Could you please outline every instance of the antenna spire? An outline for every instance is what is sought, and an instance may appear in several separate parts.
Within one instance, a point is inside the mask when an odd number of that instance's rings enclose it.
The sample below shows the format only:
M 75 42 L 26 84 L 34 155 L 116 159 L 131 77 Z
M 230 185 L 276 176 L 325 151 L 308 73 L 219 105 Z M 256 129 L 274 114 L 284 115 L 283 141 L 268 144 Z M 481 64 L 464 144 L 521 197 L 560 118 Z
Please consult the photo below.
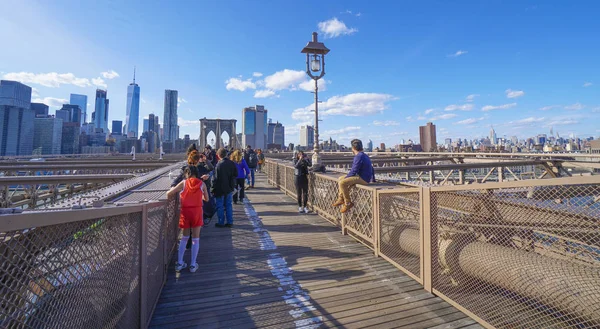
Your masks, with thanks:
M 134 66 L 133 80 L 133 84 L 135 84 L 135 79 L 136 67 Z

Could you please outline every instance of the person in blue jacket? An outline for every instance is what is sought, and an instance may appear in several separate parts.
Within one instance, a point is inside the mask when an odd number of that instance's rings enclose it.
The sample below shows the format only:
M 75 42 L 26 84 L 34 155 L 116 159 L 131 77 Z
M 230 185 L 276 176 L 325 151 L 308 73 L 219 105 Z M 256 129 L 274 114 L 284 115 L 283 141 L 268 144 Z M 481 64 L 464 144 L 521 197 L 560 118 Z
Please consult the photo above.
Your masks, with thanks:
M 352 167 L 349 173 L 345 176 L 341 176 L 338 180 L 339 191 L 337 200 L 333 203 L 333 207 L 343 206 L 340 212 L 344 213 L 351 209 L 354 205 L 350 196 L 350 188 L 356 185 L 367 185 L 369 182 L 374 181 L 374 170 L 369 156 L 363 152 L 363 148 L 362 141 L 358 139 L 351 140 L 352 152 L 355 154 Z
M 245 160 L 243 155 L 240 150 L 236 150 L 231 154 L 230 158 L 236 165 L 238 171 L 238 175 L 236 179 L 236 190 L 233 195 L 233 200 L 234 204 L 238 204 L 238 200 L 242 203 L 244 198 L 245 183 L 245 179 L 251 174 L 251 170 Z

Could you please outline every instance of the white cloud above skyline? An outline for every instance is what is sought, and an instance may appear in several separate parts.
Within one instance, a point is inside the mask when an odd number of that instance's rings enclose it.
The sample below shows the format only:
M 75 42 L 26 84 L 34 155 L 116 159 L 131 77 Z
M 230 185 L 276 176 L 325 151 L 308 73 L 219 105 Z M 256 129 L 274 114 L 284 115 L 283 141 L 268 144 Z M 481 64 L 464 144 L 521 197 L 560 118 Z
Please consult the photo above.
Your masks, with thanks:
M 341 21 L 334 17 L 334 18 L 327 20 L 328 21 L 319 22 L 317 26 L 318 26 L 319 32 L 325 36 L 325 38 L 333 38 L 345 35 L 351 35 L 359 31 L 357 30 L 359 29 L 347 27 L 345 23 Z
M 430 118 L 429 121 L 444 120 L 450 119 L 455 117 L 458 115 L 454 113 L 447 113 L 445 114 L 440 115 Z
M 253 77 L 261 77 L 264 75 L 260 72 L 253 72 Z
M 480 94 L 471 94 L 467 96 L 466 97 L 466 101 L 469 102 L 473 102 L 475 98 L 480 96 Z
M 470 118 L 466 119 L 456 122 L 456 124 L 465 125 L 470 125 L 478 122 L 484 120 L 484 117 L 479 117 L 481 118 Z
M 243 80 L 239 78 L 230 78 L 225 81 L 227 90 L 233 90 L 244 91 L 248 89 L 256 89 L 256 85 L 255 83 L 250 80 L 252 79 Z
M 546 111 L 558 108 L 561 106 L 559 105 L 552 105 L 550 106 L 545 106 L 539 109 L 539 110 L 544 111 Z
M 435 111 L 435 109 L 431 108 L 430 109 L 426 109 L 424 112 L 425 115 L 429 114 Z
M 374 120 L 376 121 L 373 121 L 372 125 L 377 126 L 397 126 L 401 124 L 399 122 L 390 120 L 384 121 Z
M 43 98 L 35 98 L 31 100 L 31 102 L 36 103 L 42 103 L 47 105 L 50 107 L 55 108 L 62 107 L 63 104 L 68 104 L 69 100 L 61 98 L 49 97 L 45 97 Z
M 446 106 L 444 110 L 447 111 L 453 111 L 457 110 L 464 111 L 471 111 L 474 107 L 474 105 L 472 104 L 467 104 L 459 105 L 454 104 Z
M 90 79 L 77 77 L 72 73 L 59 73 L 55 72 L 43 73 L 38 74 L 29 72 L 14 72 L 10 73 L 3 74 L 3 79 L 17 81 L 26 84 L 32 83 L 51 88 L 57 88 L 63 85 L 72 85 L 80 87 L 93 87 L 93 86 L 105 88 L 107 87 L 103 79 L 99 77 Z
M 517 103 L 508 103 L 510 104 L 505 104 L 496 106 L 492 105 L 487 105 L 482 107 L 482 111 L 487 112 L 487 111 L 496 110 L 500 110 L 509 109 L 517 106 Z
M 509 98 L 516 98 L 521 97 L 525 95 L 525 92 L 521 90 L 517 90 L 507 89 L 506 91 L 505 89 L 506 97 Z
M 593 85 L 593 83 L 589 82 L 585 82 L 583 85 L 583 87 L 589 87 Z
M 464 50 L 459 50 L 454 53 L 447 56 L 449 57 L 458 57 L 464 55 L 468 53 L 468 51 Z
M 374 93 L 355 93 L 346 95 L 331 97 L 319 105 L 319 114 L 323 116 L 337 115 L 350 116 L 366 116 L 380 113 L 389 108 L 389 102 L 395 99 L 393 95 Z M 293 111 L 292 118 L 296 120 L 306 120 L 315 115 L 310 112 L 314 109 L 314 103 L 303 108 L 299 108 Z
M 362 128 L 359 126 L 348 126 L 350 127 L 345 127 L 340 129 L 332 130 L 328 130 L 323 133 L 324 135 L 329 136 L 339 136 L 339 135 L 355 131 L 358 131 Z
M 263 90 L 259 90 L 255 91 L 254 98 L 266 98 L 275 96 L 277 94 L 272 90 L 267 89 Z
M 111 69 L 112 70 L 104 71 L 106 72 L 101 72 L 101 76 L 106 79 L 112 79 L 116 78 L 120 76 L 117 72 Z
M 582 104 L 578 102 L 571 105 L 565 106 L 565 109 L 568 110 L 580 110 L 586 107 Z

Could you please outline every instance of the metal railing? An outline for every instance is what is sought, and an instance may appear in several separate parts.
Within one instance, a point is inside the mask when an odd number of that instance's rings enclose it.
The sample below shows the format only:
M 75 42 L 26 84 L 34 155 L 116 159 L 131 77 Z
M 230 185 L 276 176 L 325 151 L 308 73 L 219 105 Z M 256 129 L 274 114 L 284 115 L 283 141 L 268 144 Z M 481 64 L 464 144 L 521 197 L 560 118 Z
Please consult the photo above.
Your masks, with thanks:
M 479 184 L 447 186 L 403 186 L 378 184 L 353 188 L 351 192 L 355 208 L 343 215 L 331 206 L 337 195 L 337 174 L 311 174 L 309 188 L 309 205 L 321 216 L 339 227 L 343 234 L 350 235 L 423 285 L 426 290 L 441 297 L 486 327 L 495 328 L 600 328 L 600 177 L 594 176 L 525 180 Z M 295 198 L 293 169 L 289 163 L 268 159 L 265 165 L 269 183 Z
M 178 200 L 175 196 L 168 200 L 132 205 L 75 210 L 67 210 L 48 212 L 32 212 L 15 215 L 0 216 L 0 328 L 146 328 L 167 276 L 167 266 L 177 241 L 179 209 Z

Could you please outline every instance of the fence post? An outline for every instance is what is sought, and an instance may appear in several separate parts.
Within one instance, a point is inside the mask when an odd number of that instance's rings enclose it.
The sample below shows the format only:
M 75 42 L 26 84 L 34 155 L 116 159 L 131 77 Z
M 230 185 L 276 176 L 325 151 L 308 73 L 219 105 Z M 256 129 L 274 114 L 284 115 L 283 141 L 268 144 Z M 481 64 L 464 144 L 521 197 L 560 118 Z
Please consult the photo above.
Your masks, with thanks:
M 421 187 L 420 191 L 421 207 L 421 242 L 422 246 L 421 253 L 421 272 L 424 289 L 431 293 L 432 291 L 432 256 L 431 215 L 432 211 L 431 206 L 431 189 L 427 187 Z
M 140 229 L 140 274 L 139 278 L 140 296 L 139 295 L 140 301 L 140 328 L 147 328 L 148 324 L 147 323 L 147 289 L 147 236 L 148 228 L 147 224 L 148 214 L 148 210 L 147 205 L 143 205 L 142 210 L 142 215 Z
M 373 220 L 374 224 L 373 225 L 374 233 L 373 231 L 374 242 L 373 240 L 374 253 L 376 257 L 379 257 L 380 251 L 380 242 L 379 244 L 380 236 L 380 229 L 379 206 L 379 201 L 380 203 L 378 190 L 376 187 L 373 191 L 374 196 L 373 197 Z

